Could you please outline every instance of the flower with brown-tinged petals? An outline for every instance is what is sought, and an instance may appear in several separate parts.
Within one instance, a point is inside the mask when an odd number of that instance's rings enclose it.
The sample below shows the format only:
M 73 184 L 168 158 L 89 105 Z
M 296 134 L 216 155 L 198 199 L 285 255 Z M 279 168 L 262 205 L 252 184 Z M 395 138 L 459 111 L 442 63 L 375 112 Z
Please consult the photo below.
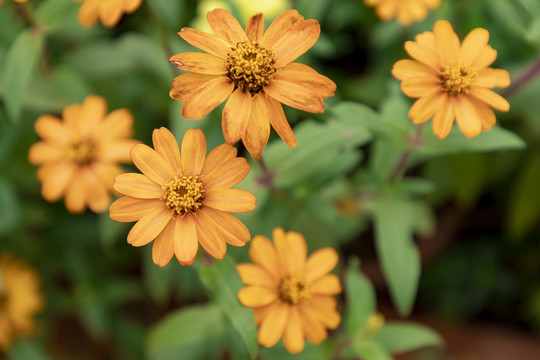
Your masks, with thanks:
M 84 0 L 79 10 L 77 18 L 80 24 L 86 28 L 89 28 L 93 26 L 99 21 L 106 27 L 114 27 L 120 20 L 124 14 L 135 12 L 140 6 L 143 0 Z

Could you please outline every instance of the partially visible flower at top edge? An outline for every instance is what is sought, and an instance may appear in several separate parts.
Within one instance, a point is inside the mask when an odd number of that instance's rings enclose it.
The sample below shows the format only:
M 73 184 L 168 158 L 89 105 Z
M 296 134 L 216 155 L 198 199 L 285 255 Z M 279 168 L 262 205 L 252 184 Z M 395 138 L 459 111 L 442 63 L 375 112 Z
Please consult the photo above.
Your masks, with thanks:
M 273 243 L 263 235 L 254 236 L 248 253 L 254 263 L 241 263 L 236 266 L 243 283 L 247 285 L 238 292 L 238 299 L 245 306 L 253 308 L 255 320 L 258 327 L 258 342 L 265 347 L 273 347 L 282 337 L 286 348 L 292 354 L 303 352 L 305 339 L 314 344 L 320 344 L 327 336 L 327 329 L 336 329 L 342 319 L 336 310 L 337 302 L 333 296 L 343 291 L 339 279 L 336 275 L 328 273 L 338 264 L 338 255 L 333 248 L 327 247 L 318 250 L 308 257 L 306 241 L 300 233 L 292 232 L 286 233 L 281 227 L 273 230 Z
M 83 213 L 87 206 L 96 213 L 105 212 L 109 205 L 114 177 L 124 171 L 117 163 L 131 163 L 130 149 L 140 141 L 131 139 L 133 132 L 133 117 L 127 109 L 117 109 L 107 115 L 107 103 L 103 97 L 94 95 L 86 98 L 83 104 L 74 104 L 64 107 L 61 119 L 51 115 L 41 115 L 34 124 L 36 132 L 43 139 L 30 147 L 28 157 L 30 163 L 40 166 L 37 172 L 37 177 L 42 184 L 41 193 L 48 202 L 55 202 L 65 195 L 65 206 L 70 213 Z
M 77 16 L 79 22 L 84 28 L 89 28 L 95 25 L 99 20 L 105 27 L 114 27 L 120 20 L 123 14 L 135 12 L 140 6 L 143 0 L 83 0 Z
M 24 3 L 28 1 L 29 0 L 12 0 L 15 2 L 20 3 Z M 3 1 L 4 0 L 0 0 L 0 5 L 2 5 Z
M 378 17 L 384 21 L 388 21 L 395 17 L 400 24 L 404 26 L 409 26 L 414 22 L 424 20 L 427 16 L 429 9 L 433 10 L 440 6 L 441 0 L 363 0 L 367 6 L 375 7 L 375 11 Z
M 143 174 L 129 173 L 120 175 L 115 178 L 114 189 L 125 196 L 115 201 L 110 207 L 110 216 L 113 220 L 121 222 L 137 222 L 130 231 L 127 238 L 128 243 L 134 246 L 143 246 L 154 240 L 152 254 L 154 263 L 162 267 L 175 255 L 181 265 L 191 265 L 195 260 L 199 243 L 213 258 L 222 259 L 226 254 L 226 244 L 240 247 L 250 240 L 250 233 L 244 224 L 229 212 L 240 213 L 253 210 L 256 205 L 256 199 L 250 192 L 232 187 L 238 184 L 248 174 L 250 167 L 245 158 L 236 157 L 237 151 L 232 145 L 222 144 L 206 155 L 206 139 L 201 129 L 189 129 L 184 135 L 180 150 L 173 134 L 167 129 L 162 127 L 153 131 L 154 149 L 142 144 L 135 146 L 130 153 L 135 165 L 141 170 Z
M 320 113 L 324 111 L 323 99 L 334 95 L 336 87 L 332 81 L 304 64 L 292 62 L 314 45 L 320 34 L 320 25 L 315 19 L 306 20 L 295 10 L 290 10 L 278 16 L 263 35 L 263 14 L 258 14 L 251 17 L 244 31 L 236 19 L 227 10 L 217 9 L 207 13 L 208 22 L 217 36 L 189 28 L 184 28 L 178 33 L 185 41 L 209 53 L 187 52 L 172 56 L 169 61 L 179 68 L 190 72 L 174 78 L 170 95 L 173 99 L 184 101 L 181 114 L 187 119 L 200 119 L 228 98 L 222 113 L 222 127 L 226 142 L 232 144 L 241 139 L 253 158 L 259 159 L 268 141 L 271 125 L 285 142 L 292 147 L 296 146 L 295 136 L 285 116 L 281 103 L 306 111 Z
M 497 121 L 492 107 L 503 112 L 509 111 L 509 103 L 501 96 L 489 89 L 495 87 L 505 88 L 510 85 L 510 75 L 506 70 L 489 68 L 497 56 L 497 51 L 487 44 L 490 32 L 482 28 L 476 28 L 467 35 L 462 44 L 448 21 L 440 20 L 435 23 L 432 33 L 428 31 L 416 36 L 415 41 L 406 41 L 405 50 L 414 60 L 401 60 L 395 63 L 392 70 L 392 75 L 401 81 L 401 88 L 405 95 L 418 99 L 411 107 L 408 114 L 414 124 L 421 124 L 433 118 L 432 127 L 436 136 L 442 139 L 448 135 L 455 119 L 461 132 L 469 138 L 477 137 L 482 130 L 489 131 Z
M 33 268 L 7 254 L 0 254 L 0 350 L 8 351 L 15 339 L 32 335 L 35 331 L 35 315 L 44 308 L 45 302 L 43 295 L 40 290 L 40 277 Z

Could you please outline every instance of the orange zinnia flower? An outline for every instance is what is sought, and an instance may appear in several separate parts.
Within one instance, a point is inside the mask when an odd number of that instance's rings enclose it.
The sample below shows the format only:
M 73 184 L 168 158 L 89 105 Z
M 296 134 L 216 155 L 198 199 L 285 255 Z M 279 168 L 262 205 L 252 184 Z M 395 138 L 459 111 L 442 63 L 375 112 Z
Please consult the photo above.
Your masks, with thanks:
M 364 0 L 365 4 L 369 6 L 376 7 L 375 11 L 378 17 L 384 21 L 388 21 L 396 16 L 398 22 L 406 27 L 416 21 L 420 21 L 426 18 L 428 13 L 428 9 L 435 9 L 440 6 L 441 0 Z
M 290 10 L 278 16 L 263 35 L 263 13 L 250 17 L 245 32 L 236 19 L 227 10 L 217 9 L 206 14 L 209 24 L 217 36 L 189 28 L 184 28 L 178 33 L 185 41 L 209 53 L 189 52 L 177 54 L 169 60 L 179 68 L 192 72 L 174 78 L 170 95 L 174 99 L 184 101 L 181 114 L 188 119 L 200 119 L 228 98 L 222 114 L 222 127 L 226 142 L 232 144 L 241 139 L 252 156 L 258 159 L 267 143 L 271 125 L 285 142 L 292 147 L 296 147 L 296 140 L 284 113 L 281 103 L 306 111 L 320 113 L 324 111 L 323 99 L 333 95 L 336 87 L 333 82 L 306 65 L 292 62 L 315 44 L 321 31 L 317 20 L 306 20 L 295 10 Z
M 337 303 L 333 295 L 340 293 L 342 289 L 338 277 L 329 273 L 337 264 L 338 256 L 335 250 L 329 247 L 320 249 L 307 258 L 307 248 L 305 240 L 301 234 L 294 232 L 285 233 L 283 229 L 277 227 L 273 232 L 274 245 L 264 236 L 255 236 L 248 253 L 255 264 L 246 263 L 238 264 L 237 269 L 245 286 L 238 293 L 238 298 L 243 305 L 254 309 L 255 322 L 258 326 L 258 342 L 268 348 L 274 345 L 283 337 L 285 347 L 292 353 L 300 353 L 304 347 L 304 338 L 315 344 L 322 342 L 327 336 L 327 329 L 336 329 L 341 319 L 336 309 Z
M 44 306 L 44 299 L 39 289 L 40 281 L 38 274 L 29 266 L 14 259 L 6 254 L 0 257 L 0 350 L 8 350 L 13 342 L 14 338 L 27 336 L 32 334 L 35 328 L 34 317 Z
M 214 149 L 206 157 L 206 138 L 200 129 L 190 129 L 185 133 L 180 150 L 173 134 L 165 128 L 153 130 L 154 149 L 142 144 L 135 146 L 131 152 L 133 162 L 144 174 L 129 173 L 117 176 L 113 187 L 120 193 L 126 195 L 113 203 L 110 208 L 110 216 L 113 220 L 121 222 L 136 222 L 127 237 L 128 242 L 134 246 L 143 246 L 155 239 L 152 250 L 154 264 L 165 266 L 175 254 L 181 265 L 191 265 L 195 259 L 199 243 L 209 254 L 218 259 L 223 258 L 226 252 L 226 243 L 235 246 L 242 246 L 250 240 L 250 234 L 245 225 L 228 212 L 239 213 L 255 209 L 256 199 L 250 192 L 241 189 L 231 188 L 240 182 L 249 173 L 250 166 L 244 158 L 236 157 L 237 149 L 228 144 L 223 144 Z
M 459 128 L 464 135 L 470 138 L 477 136 L 482 130 L 486 131 L 491 129 L 497 120 L 491 107 L 501 111 L 509 111 L 509 103 L 501 96 L 489 89 L 495 87 L 506 87 L 510 85 L 510 77 L 508 71 L 487 67 L 495 61 L 497 52 L 487 44 L 490 35 L 486 29 L 477 28 L 470 32 L 460 46 L 460 41 L 449 22 L 441 20 L 435 23 L 433 32 L 427 31 L 416 36 L 415 41 L 407 41 L 404 48 L 414 60 L 401 60 L 395 63 L 392 72 L 393 76 L 402 81 L 401 88 L 405 95 L 418 99 L 409 110 L 409 116 L 414 124 L 421 124 L 433 117 L 432 130 L 441 139 L 447 136 L 455 119 Z
M 116 163 L 131 163 L 129 151 L 138 141 L 130 139 L 132 134 L 133 118 L 128 109 L 119 109 L 107 114 L 107 102 L 102 96 L 88 96 L 82 104 L 73 104 L 64 108 L 62 119 L 49 115 L 40 116 L 34 126 L 37 133 L 43 139 L 32 146 L 29 151 L 29 161 L 34 164 L 41 165 L 36 175 L 42 183 L 41 193 L 46 200 L 52 202 L 59 200 L 65 194 L 65 207 L 72 213 L 83 213 L 87 206 L 96 213 L 105 211 L 109 205 L 114 177 L 125 171 Z
M 82 0 L 84 1 L 79 10 L 78 15 L 78 20 L 81 25 L 87 28 L 94 26 L 99 19 L 103 25 L 107 27 L 113 27 L 119 22 L 123 14 L 128 13 L 132 13 L 140 7 L 142 0 Z

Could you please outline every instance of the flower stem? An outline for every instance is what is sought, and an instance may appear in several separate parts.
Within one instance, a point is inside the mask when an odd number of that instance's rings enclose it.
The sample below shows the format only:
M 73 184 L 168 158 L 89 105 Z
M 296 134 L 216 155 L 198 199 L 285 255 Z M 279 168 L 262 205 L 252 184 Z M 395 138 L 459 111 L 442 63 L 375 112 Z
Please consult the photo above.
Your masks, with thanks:
M 389 183 L 393 183 L 406 172 L 408 160 L 415 149 L 420 147 L 424 144 L 421 137 L 422 127 L 423 129 L 423 124 L 416 126 L 415 134 L 412 139 L 408 139 L 411 146 L 409 149 L 405 150 L 401 153 L 400 157 L 397 162 L 388 179 Z
M 537 76 L 540 72 L 540 56 L 535 59 L 527 69 L 523 71 L 511 85 L 511 86 L 503 90 L 500 95 L 504 97 L 509 97 L 514 94 L 520 90 Z
M 274 182 L 276 175 L 275 171 L 274 171 L 269 168 L 261 155 L 261 156 L 257 161 L 263 173 L 257 178 L 257 182 L 259 185 L 268 187 L 271 193 L 279 197 L 285 197 L 283 191 L 275 187 Z

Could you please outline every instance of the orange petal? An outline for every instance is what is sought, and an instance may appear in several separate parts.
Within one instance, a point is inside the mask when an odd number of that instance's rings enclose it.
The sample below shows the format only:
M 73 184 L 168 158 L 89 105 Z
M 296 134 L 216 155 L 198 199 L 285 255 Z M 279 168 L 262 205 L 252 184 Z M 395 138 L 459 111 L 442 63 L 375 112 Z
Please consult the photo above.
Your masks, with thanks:
M 268 141 L 270 130 L 269 120 L 266 115 L 262 98 L 263 94 L 259 94 L 252 99 L 252 107 L 248 124 L 242 138 L 243 143 L 248 151 L 254 159 L 259 159 Z
M 120 108 L 113 111 L 106 115 L 103 119 L 97 126 L 93 133 L 91 134 L 91 138 L 100 142 L 111 139 L 118 138 L 128 138 L 132 136 L 133 130 L 133 116 L 130 111 L 124 108 Z
M 223 189 L 210 189 L 204 194 L 204 198 L 202 202 L 203 206 L 208 206 L 218 210 L 237 213 L 247 212 L 253 210 L 256 206 L 256 199 L 253 194 L 243 189 L 229 188 Z
M 433 32 L 435 36 L 437 47 L 438 53 L 445 63 L 451 63 L 455 62 L 458 53 L 460 48 L 460 41 L 449 22 L 445 20 L 439 20 L 434 24 Z
M 31 146 L 29 150 L 28 158 L 29 162 L 36 165 L 48 162 L 56 162 L 60 160 L 66 156 L 65 149 L 57 146 L 51 145 L 50 143 L 39 141 Z
M 98 18 L 98 10 L 102 0 L 87 0 L 82 3 L 77 16 L 78 21 L 83 27 L 88 28 L 92 26 L 97 22 Z
M 479 69 L 477 78 L 475 84 L 477 86 L 489 88 L 497 87 L 502 88 L 507 88 L 510 84 L 510 75 L 506 70 L 500 69 L 484 68 L 480 70 Z
M 279 262 L 277 256 L 275 249 L 269 239 L 262 235 L 258 235 L 253 238 L 250 246 L 249 253 L 250 257 L 255 264 L 265 269 L 270 275 L 276 279 L 281 279 L 283 271 Z
M 436 70 L 441 70 L 442 68 L 439 59 L 438 55 L 425 46 L 422 45 L 416 42 L 411 41 L 407 41 L 404 46 L 406 51 L 411 57 L 420 62 Z
M 412 78 L 404 79 L 401 83 L 401 88 L 404 94 L 410 97 L 416 98 L 421 97 L 427 96 L 431 94 L 436 90 L 442 89 L 436 77 L 416 77 Z
M 250 92 L 244 91 L 240 88 L 237 88 L 232 94 L 227 101 L 222 113 L 222 128 L 224 137 L 227 143 L 232 144 L 241 139 L 248 122 L 251 110 L 251 104 L 252 96 Z
M 226 243 L 239 247 L 244 246 L 251 238 L 250 232 L 242 222 L 230 213 L 207 207 L 198 212 L 198 216 L 206 216 L 208 221 L 213 227 L 218 228 Z
M 431 95 L 426 96 L 419 99 L 413 104 L 409 110 L 408 115 L 411 119 L 414 124 L 421 124 L 427 121 L 432 118 L 435 113 L 440 107 L 447 97 L 445 94 L 438 90 L 435 90 Z
M 309 89 L 323 98 L 333 96 L 336 89 L 336 84 L 328 78 L 317 73 L 307 66 L 304 65 L 300 68 L 298 63 L 291 63 L 279 70 L 274 77 L 274 79 L 286 81 L 294 83 Z
M 98 157 L 103 161 L 115 163 L 121 162 L 122 163 L 132 163 L 131 153 L 131 149 L 136 145 L 140 144 L 140 141 L 136 140 L 126 139 L 121 139 L 119 140 L 112 140 L 102 143 L 99 149 L 99 153 Z
M 330 296 L 320 295 L 313 295 L 309 301 L 309 306 L 312 310 L 317 319 L 322 322 L 324 326 L 330 329 L 334 329 L 337 328 L 341 320 L 340 314 L 336 311 L 337 306 L 337 302 L 334 298 Z
M 264 18 L 262 13 L 252 15 L 248 21 L 246 27 L 246 34 L 248 38 L 251 42 L 260 42 L 263 34 L 264 26 Z
M 316 312 L 308 306 L 303 306 L 299 308 L 300 313 L 300 317 L 302 321 L 302 327 L 306 338 L 309 342 L 314 344 L 318 344 L 325 340 L 327 336 L 327 332 L 323 324 L 318 320 Z
M 131 157 L 134 163 L 141 172 L 151 180 L 159 184 L 165 184 L 174 172 L 172 168 L 155 150 L 144 144 L 138 144 L 131 149 Z
M 79 134 L 83 137 L 89 137 L 93 133 L 100 123 L 105 116 L 107 112 L 108 107 L 105 98 L 95 95 L 91 95 L 86 98 L 81 106 L 79 115 L 77 119 Z
M 124 12 L 131 13 L 138 9 L 140 6 L 142 2 L 142 0 L 124 0 L 123 3 Z
M 174 251 L 178 260 L 181 265 L 191 265 L 193 262 L 196 256 L 198 248 L 198 243 L 197 232 L 194 219 L 192 215 L 188 213 L 184 217 L 176 216 L 176 224 L 174 234 Z
M 200 119 L 206 115 L 225 100 L 230 95 L 234 89 L 234 83 L 227 77 L 220 77 L 215 79 L 208 81 L 195 90 L 188 99 L 185 99 L 182 109 L 182 116 L 189 119 Z
M 291 307 L 290 315 L 283 336 L 283 341 L 286 349 L 292 354 L 297 354 L 303 351 L 304 347 L 304 334 L 302 326 L 302 322 L 299 313 L 298 309 L 295 307 Z
M 205 189 L 212 189 L 229 188 L 236 185 L 246 177 L 250 170 L 250 166 L 246 159 L 242 158 L 234 158 L 228 161 L 223 162 L 218 166 L 204 178 Z
M 306 281 L 311 282 L 325 275 L 331 271 L 337 264 L 339 259 L 337 252 L 333 248 L 326 247 L 316 251 L 308 258 L 306 263 L 304 272 L 306 276 Z
M 482 122 L 474 106 L 467 96 L 463 96 L 456 101 L 456 105 L 454 108 L 456 118 L 456 122 L 459 128 L 464 135 L 469 138 L 473 138 L 480 134 L 482 127 Z
M 272 308 L 273 304 L 271 304 L 266 306 L 255 308 L 253 308 L 254 319 L 257 326 L 261 326 L 260 325 L 263 319 L 267 316 L 270 309 Z
M 266 116 L 269 120 L 271 125 L 277 133 L 287 145 L 293 148 L 296 148 L 297 142 L 293 132 L 286 118 L 282 105 L 278 101 L 271 97 L 262 97 L 263 103 L 263 110 Z
M 459 52 L 459 58 L 467 65 L 472 65 L 486 46 L 488 42 L 489 38 L 489 32 L 482 28 L 476 28 L 469 33 L 465 38 L 462 43 Z
M 66 144 L 70 138 L 70 134 L 60 120 L 56 117 L 49 115 L 41 115 L 36 121 L 34 125 L 35 130 L 40 137 L 46 141 L 56 144 Z
M 451 130 L 455 116 L 454 107 L 455 100 L 453 96 L 446 96 L 446 100 L 444 100 L 442 106 L 435 114 L 433 118 L 432 126 L 434 133 L 438 138 L 442 139 L 446 138 Z
M 332 295 L 339 294 L 342 290 L 339 278 L 333 274 L 329 274 L 324 276 L 317 279 L 310 284 L 310 289 L 314 294 L 327 295 Z
M 112 203 L 109 209 L 111 219 L 120 222 L 131 222 L 140 220 L 143 216 L 149 212 L 151 212 L 158 208 L 161 208 L 163 204 L 163 200 L 159 199 L 138 199 L 124 196 Z
M 227 42 L 220 38 L 216 36 L 194 29 L 187 27 L 183 27 L 178 34 L 186 41 L 192 45 L 202 50 L 225 59 L 227 55 L 231 50 L 231 46 Z
M 180 152 L 175 136 L 165 127 L 161 127 L 160 129 L 156 129 L 153 131 L 152 138 L 154 147 L 158 154 L 168 163 L 175 173 L 181 169 Z
M 264 87 L 264 92 L 283 104 L 309 112 L 320 113 L 324 112 L 324 106 L 323 99 L 315 92 L 311 89 L 303 87 L 303 86 L 282 80 L 272 79 L 269 84 L 270 85 Z
M 286 271 L 287 275 L 291 276 L 303 272 L 306 261 L 307 251 L 306 243 L 304 238 L 300 233 L 292 232 L 284 233 L 283 229 L 277 227 L 273 232 L 273 238 L 277 254 L 283 267 Z
M 490 66 L 496 59 L 497 55 L 497 51 L 492 48 L 491 46 L 487 45 L 480 51 L 480 52 L 472 64 L 472 68 L 473 67 L 477 69 L 481 69 Z
M 208 22 L 214 33 L 226 41 L 231 45 L 235 45 L 239 42 L 248 41 L 248 37 L 237 20 L 227 11 L 223 9 L 216 9 L 207 13 L 207 18 Z
M 58 163 L 52 164 L 47 172 L 47 176 L 42 179 L 43 185 L 42 183 L 41 194 L 49 202 L 57 201 L 64 193 L 70 181 L 72 181 L 73 176 L 78 169 L 78 167 L 73 163 L 69 161 L 63 161 Z
M 507 112 L 510 106 L 507 100 L 498 94 L 489 89 L 482 87 L 474 86 L 470 88 L 470 95 L 471 95 L 485 102 L 497 110 Z
M 206 155 L 206 139 L 201 129 L 188 129 L 184 135 L 181 146 L 181 154 L 182 172 L 186 175 L 190 175 L 195 176 L 201 173 L 204 163 Z
M 193 217 L 195 221 L 196 225 L 198 240 L 201 245 L 208 254 L 217 259 L 221 259 L 225 256 L 226 252 L 226 244 L 224 239 L 218 228 L 214 227 L 212 222 L 206 215 L 205 211 L 198 211 L 196 217 Z
M 237 296 L 240 302 L 246 307 L 255 308 L 268 305 L 276 301 L 278 297 L 277 289 L 270 289 L 266 287 L 256 286 L 247 286 L 239 290 Z
M 309 20 L 305 20 L 291 27 L 272 47 L 276 58 L 275 67 L 280 68 L 293 61 L 303 54 L 315 44 L 320 34 L 320 24 L 315 20 L 311 19 Z
M 481 120 L 482 124 L 482 131 L 488 131 L 495 125 L 496 121 L 496 117 L 494 111 L 484 102 L 473 97 L 470 97 L 469 100 L 473 103 L 474 107 L 478 114 Z
M 123 14 L 122 3 L 115 1 L 102 1 L 99 7 L 98 12 L 99 18 L 103 25 L 107 27 L 112 27 L 116 25 L 120 20 Z
M 241 263 L 236 266 L 239 274 L 243 283 L 247 285 L 256 285 L 260 287 L 267 287 L 272 289 L 276 289 L 278 285 L 278 281 L 274 278 L 266 271 L 262 267 L 249 263 Z
M 222 144 L 215 148 L 210 152 L 206 158 L 201 174 L 203 176 L 205 176 L 205 181 L 209 180 L 206 176 L 216 168 L 220 164 L 236 157 L 237 152 L 236 148 L 229 144 Z
M 282 335 L 289 319 L 290 306 L 279 301 L 276 301 L 269 310 L 267 315 L 261 322 L 258 332 L 258 343 L 266 347 L 272 347 L 278 342 Z
M 115 190 L 121 194 L 140 199 L 157 199 L 162 197 L 164 193 L 160 186 L 146 177 L 145 175 L 136 173 L 127 173 L 125 174 L 121 174 L 115 177 L 113 185 L 114 190 Z
M 429 31 L 424 32 L 416 35 L 415 37 L 415 41 L 419 44 L 426 48 L 428 50 L 436 54 L 437 54 L 437 46 L 436 39 L 434 33 Z
M 393 76 L 399 80 L 403 80 L 407 78 L 418 77 L 430 77 L 437 76 L 437 72 L 432 68 L 422 63 L 415 60 L 405 59 L 404 60 L 400 60 L 394 64 L 391 72 Z
M 161 206 L 153 208 L 151 212 L 146 213 L 132 228 L 127 237 L 128 243 L 134 246 L 142 246 L 147 244 L 157 237 L 163 230 L 171 218 L 173 218 L 173 212 L 162 202 Z
M 174 234 L 176 222 L 173 218 L 167 224 L 164 229 L 155 239 L 152 248 L 152 258 L 154 263 L 159 266 L 163 267 L 169 263 L 172 258 L 174 254 Z
M 171 89 L 169 93 L 170 97 L 176 100 L 181 101 L 185 100 L 190 98 L 195 91 L 202 85 L 210 80 L 222 77 L 219 75 L 213 75 L 194 73 L 187 73 L 176 77 L 173 81 Z
M 95 162 L 90 165 L 91 169 L 96 175 L 100 180 L 103 185 L 109 190 L 113 190 L 113 183 L 116 176 L 125 173 L 124 169 L 117 165 L 113 163 L 99 162 Z
M 272 48 L 275 43 L 279 40 L 287 33 L 289 29 L 297 24 L 304 19 L 299 13 L 298 11 L 293 9 L 294 10 L 289 10 L 279 15 L 271 24 L 260 41 L 260 45 L 267 48 Z
M 92 211 L 96 213 L 100 213 L 105 212 L 108 208 L 110 204 L 110 196 L 107 190 L 107 186 L 102 183 L 95 173 L 88 167 L 81 169 L 81 176 L 84 186 L 84 191 L 86 199 L 87 204 Z
M 65 204 L 70 213 L 76 214 L 80 214 L 84 212 L 86 208 L 86 197 L 85 188 L 79 172 L 78 172 L 73 175 L 73 179 L 71 180 L 66 189 L 65 198 Z
M 223 58 L 211 54 L 196 52 L 186 52 L 174 55 L 168 61 L 181 69 L 202 74 L 217 75 L 225 75 L 228 71 L 225 65 L 225 62 Z

